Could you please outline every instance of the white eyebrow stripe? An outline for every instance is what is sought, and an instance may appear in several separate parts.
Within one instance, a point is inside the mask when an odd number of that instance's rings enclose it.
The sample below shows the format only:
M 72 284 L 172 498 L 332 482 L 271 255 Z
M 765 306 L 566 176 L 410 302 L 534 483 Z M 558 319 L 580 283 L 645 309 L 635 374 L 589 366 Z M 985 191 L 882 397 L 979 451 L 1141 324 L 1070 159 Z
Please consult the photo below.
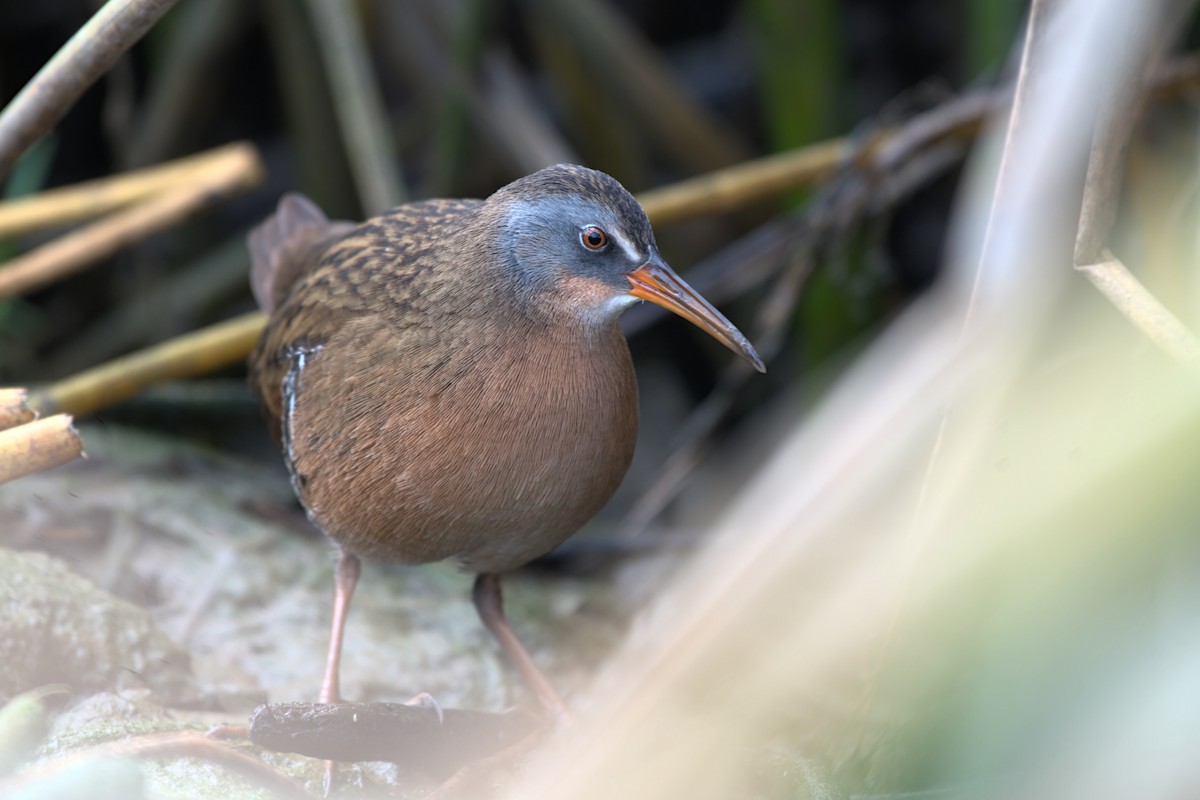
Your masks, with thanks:
M 609 232 L 609 236 L 614 240 L 628 257 L 634 261 L 640 261 L 644 260 L 639 253 L 635 246 L 622 234 L 614 230 Z

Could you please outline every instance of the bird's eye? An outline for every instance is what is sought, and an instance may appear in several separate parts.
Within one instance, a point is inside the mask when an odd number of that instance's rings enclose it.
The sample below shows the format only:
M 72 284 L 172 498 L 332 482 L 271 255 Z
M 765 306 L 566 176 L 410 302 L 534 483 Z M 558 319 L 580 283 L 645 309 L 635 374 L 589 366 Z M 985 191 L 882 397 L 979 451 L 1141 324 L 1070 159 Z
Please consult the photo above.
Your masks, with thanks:
M 588 249 L 594 251 L 601 251 L 608 245 L 608 237 L 604 230 L 593 225 L 584 227 L 580 233 L 580 240 L 583 246 Z

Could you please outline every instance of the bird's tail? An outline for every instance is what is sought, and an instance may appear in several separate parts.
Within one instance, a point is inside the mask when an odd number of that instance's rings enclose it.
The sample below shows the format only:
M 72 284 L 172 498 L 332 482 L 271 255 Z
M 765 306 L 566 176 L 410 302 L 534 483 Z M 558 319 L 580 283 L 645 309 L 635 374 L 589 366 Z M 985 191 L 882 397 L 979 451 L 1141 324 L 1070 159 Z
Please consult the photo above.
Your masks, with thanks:
M 261 309 L 269 313 L 283 303 L 296 280 L 314 267 L 331 241 L 353 227 L 352 223 L 331 221 L 313 201 L 300 193 L 288 193 L 282 197 L 275 213 L 255 228 L 248 236 L 248 244 L 252 262 L 251 273 L 251 287 L 256 300 Z

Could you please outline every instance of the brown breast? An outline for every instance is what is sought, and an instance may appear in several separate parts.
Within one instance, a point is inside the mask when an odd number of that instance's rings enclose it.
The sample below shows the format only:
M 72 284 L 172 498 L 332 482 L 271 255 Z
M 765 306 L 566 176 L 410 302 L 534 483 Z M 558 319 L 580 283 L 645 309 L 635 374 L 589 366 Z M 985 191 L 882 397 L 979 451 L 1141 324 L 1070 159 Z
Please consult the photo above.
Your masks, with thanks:
M 456 325 L 454 349 L 435 339 L 380 347 L 381 331 L 367 319 L 350 322 L 317 351 L 304 355 L 304 367 L 295 375 L 294 400 L 286 413 L 291 465 L 302 501 L 322 530 L 355 553 L 381 560 L 414 564 L 456 557 L 473 571 L 492 572 L 514 568 L 552 549 L 577 530 L 613 495 L 630 462 L 637 432 L 637 392 L 628 349 L 615 323 L 602 331 L 556 330 L 516 315 L 500 324 L 476 325 L 474 339 Z

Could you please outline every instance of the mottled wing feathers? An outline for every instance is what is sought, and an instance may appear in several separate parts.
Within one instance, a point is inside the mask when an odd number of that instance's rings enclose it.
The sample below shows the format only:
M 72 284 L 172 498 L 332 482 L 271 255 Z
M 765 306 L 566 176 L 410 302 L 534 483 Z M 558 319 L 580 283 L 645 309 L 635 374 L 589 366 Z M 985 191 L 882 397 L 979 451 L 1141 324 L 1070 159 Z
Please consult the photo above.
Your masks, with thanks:
M 282 389 L 297 351 L 319 351 L 353 318 L 380 317 L 379 335 L 395 335 L 412 323 L 430 321 L 424 305 L 436 295 L 452 294 L 458 276 L 444 274 L 449 280 L 429 281 L 429 272 L 453 270 L 461 250 L 453 245 L 466 216 L 482 201 L 436 200 L 405 205 L 356 226 L 345 223 L 330 223 L 313 203 L 300 195 L 286 195 L 277 212 L 251 235 L 250 245 L 254 260 L 254 294 L 271 316 L 250 362 L 250 384 L 263 403 L 270 430 L 278 441 L 285 400 Z M 344 353 L 337 356 L 349 365 L 362 354 Z M 452 298 L 438 296 L 441 306 L 453 308 Z

